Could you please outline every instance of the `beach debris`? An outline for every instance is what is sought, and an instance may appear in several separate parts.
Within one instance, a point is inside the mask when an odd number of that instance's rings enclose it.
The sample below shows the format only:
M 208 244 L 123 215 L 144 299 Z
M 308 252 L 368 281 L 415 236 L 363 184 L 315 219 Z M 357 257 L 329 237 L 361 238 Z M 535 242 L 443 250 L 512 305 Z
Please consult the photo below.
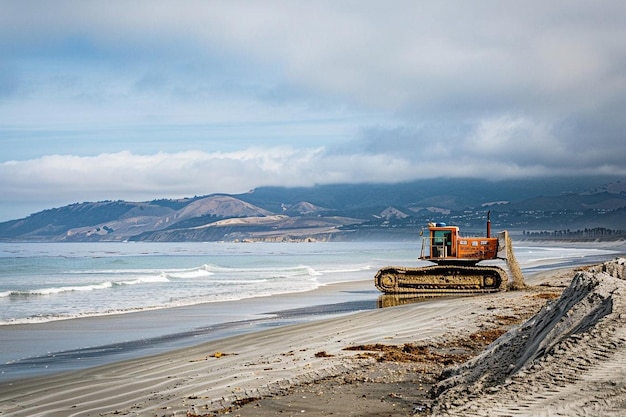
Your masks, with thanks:
M 225 356 L 236 355 L 236 353 L 229 353 L 218 351 L 216 351 L 212 354 L 208 355 L 203 358 L 199 359 L 190 360 L 190 362 L 199 362 L 208 360 L 210 358 L 214 358 L 218 359 L 223 357 Z
M 449 353 L 437 352 L 433 346 L 425 346 L 408 343 L 400 346 L 396 345 L 375 344 L 352 346 L 344 348 L 344 350 L 351 351 L 358 351 L 363 352 L 355 357 L 358 359 L 364 359 L 373 358 L 380 362 L 433 362 L 445 365 L 449 365 L 455 363 L 460 363 L 467 360 L 468 356 L 464 354 Z
M 415 362 L 432 363 L 446 366 L 463 362 L 503 335 L 506 331 L 499 328 L 491 328 L 477 331 L 467 336 L 456 339 L 453 343 L 449 342 L 437 344 L 420 344 L 406 343 L 402 345 L 372 344 L 349 346 L 342 349 L 348 351 L 355 351 L 362 352 L 354 357 L 358 359 L 375 359 L 379 362 Z M 512 324 L 514 320 L 508 320 L 506 324 Z
M 323 358 L 334 357 L 334 355 L 330 354 L 325 351 L 316 352 L 314 356 L 318 358 Z

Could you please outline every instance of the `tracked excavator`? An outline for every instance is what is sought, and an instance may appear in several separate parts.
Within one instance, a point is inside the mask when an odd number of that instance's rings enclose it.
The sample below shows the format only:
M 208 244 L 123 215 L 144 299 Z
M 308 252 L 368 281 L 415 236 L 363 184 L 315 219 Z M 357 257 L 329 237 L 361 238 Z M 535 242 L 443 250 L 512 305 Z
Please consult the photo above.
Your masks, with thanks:
M 477 266 L 480 261 L 500 259 L 508 261 L 509 252 L 513 253 L 507 231 L 499 232 L 496 237 L 491 237 L 491 226 L 488 214 L 486 237 L 462 237 L 458 226 L 449 226 L 444 223 L 429 223 L 427 233 L 423 238 L 420 260 L 429 261 L 437 265 L 418 267 L 404 267 L 390 266 L 380 269 L 375 276 L 375 287 L 385 294 L 411 294 L 431 296 L 440 295 L 453 295 L 459 293 L 480 293 L 495 292 L 504 289 L 508 281 L 508 273 L 498 266 Z

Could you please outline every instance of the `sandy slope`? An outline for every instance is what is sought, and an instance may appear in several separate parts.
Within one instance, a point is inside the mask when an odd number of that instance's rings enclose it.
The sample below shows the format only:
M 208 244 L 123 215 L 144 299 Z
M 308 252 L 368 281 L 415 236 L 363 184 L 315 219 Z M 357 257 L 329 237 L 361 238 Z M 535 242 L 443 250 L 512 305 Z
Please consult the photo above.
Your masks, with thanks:
M 577 273 L 570 285 L 558 300 L 550 304 L 525 324 L 501 337 L 478 357 L 447 373 L 448 378 L 438 384 L 435 390 L 438 396 L 434 415 L 483 416 L 549 416 L 556 415 L 579 416 L 626 416 L 626 303 L 626 257 Z
M 510 329 L 512 324 L 536 314 L 548 300 L 557 297 L 570 282 L 574 273 L 553 272 L 529 281 L 531 287 L 525 290 L 454 299 L 437 299 L 420 303 L 357 313 L 333 319 L 273 329 L 214 342 L 161 355 L 55 376 L 0 384 L 0 416 L 108 416 L 118 415 L 161 416 L 212 415 L 214 411 L 232 409 L 243 415 L 303 415 L 327 415 L 331 413 L 361 415 L 410 415 L 413 411 L 423 415 L 432 405 L 435 414 L 452 415 L 555 415 L 560 412 L 570 415 L 598 409 L 606 416 L 624 411 L 625 373 L 625 340 L 621 323 L 625 320 L 621 284 L 605 285 L 609 274 L 587 272 L 569 292 L 568 310 L 552 301 L 536 318 L 499 339 L 486 354 L 447 374 L 450 378 L 436 387 L 441 396 L 433 403 L 424 401 L 428 386 L 447 364 L 462 362 L 478 344 L 468 345 L 477 336 Z M 376 361 L 384 354 L 344 348 L 376 344 L 423 348 L 412 362 Z M 612 309 L 606 309 L 609 293 Z M 296 408 L 292 408 L 295 395 L 298 401 Z M 504 363 L 493 351 L 506 358 Z M 425 379 L 414 378 L 419 372 Z

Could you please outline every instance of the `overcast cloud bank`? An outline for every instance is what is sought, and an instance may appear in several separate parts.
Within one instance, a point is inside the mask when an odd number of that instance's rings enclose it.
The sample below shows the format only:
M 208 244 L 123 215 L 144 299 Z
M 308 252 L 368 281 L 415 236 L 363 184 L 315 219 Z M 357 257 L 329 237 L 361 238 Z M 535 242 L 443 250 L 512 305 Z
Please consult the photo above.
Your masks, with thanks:
M 263 185 L 297 186 L 338 182 L 394 182 L 419 178 L 467 176 L 489 178 L 571 175 L 626 175 L 626 118 L 622 117 L 626 108 L 626 3 L 617 0 L 592 3 L 582 1 L 512 2 L 318 1 L 217 1 L 157 2 L 0 1 L 0 190 L 3 196 L 0 220 L 24 216 L 32 208 L 86 200 L 179 197 L 217 192 L 238 193 Z

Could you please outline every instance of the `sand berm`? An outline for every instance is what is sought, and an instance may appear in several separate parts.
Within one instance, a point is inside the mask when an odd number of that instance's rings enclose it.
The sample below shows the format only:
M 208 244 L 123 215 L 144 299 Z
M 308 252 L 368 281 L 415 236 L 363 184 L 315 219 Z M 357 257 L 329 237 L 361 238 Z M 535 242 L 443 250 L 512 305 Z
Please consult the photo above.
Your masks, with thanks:
M 626 416 L 626 258 L 618 259 L 578 272 L 558 300 L 548 304 L 537 314 L 521 326 L 509 331 L 489 346 L 482 354 L 460 366 L 444 371 L 443 379 L 434 389 L 436 400 L 433 410 L 433 415 L 476 416 L 550 416 L 554 415 L 573 416 Z

